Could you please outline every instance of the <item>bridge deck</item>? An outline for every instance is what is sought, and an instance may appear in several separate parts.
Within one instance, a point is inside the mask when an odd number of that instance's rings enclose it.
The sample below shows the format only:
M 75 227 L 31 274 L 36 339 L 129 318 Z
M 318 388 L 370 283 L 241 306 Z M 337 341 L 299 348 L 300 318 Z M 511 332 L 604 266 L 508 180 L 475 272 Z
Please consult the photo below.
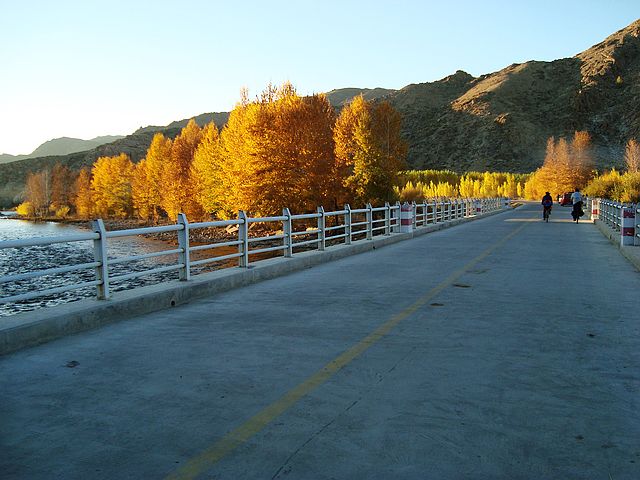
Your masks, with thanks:
M 214 478 L 218 479 L 561 478 L 640 479 L 640 341 L 638 315 L 640 275 L 590 223 L 572 224 L 568 209 L 555 207 L 550 224 L 541 223 L 538 207 L 526 207 L 154 314 L 150 314 L 0 358 L 0 472 L 3 479 Z

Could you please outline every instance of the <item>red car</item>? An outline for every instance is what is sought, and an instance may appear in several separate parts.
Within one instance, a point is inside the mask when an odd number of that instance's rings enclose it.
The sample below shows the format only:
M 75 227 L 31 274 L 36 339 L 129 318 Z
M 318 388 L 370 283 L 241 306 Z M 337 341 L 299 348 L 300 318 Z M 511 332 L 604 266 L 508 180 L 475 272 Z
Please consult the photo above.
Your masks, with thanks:
M 560 207 L 561 206 L 571 206 L 572 202 L 571 198 L 572 192 L 568 192 L 563 194 L 559 200 Z

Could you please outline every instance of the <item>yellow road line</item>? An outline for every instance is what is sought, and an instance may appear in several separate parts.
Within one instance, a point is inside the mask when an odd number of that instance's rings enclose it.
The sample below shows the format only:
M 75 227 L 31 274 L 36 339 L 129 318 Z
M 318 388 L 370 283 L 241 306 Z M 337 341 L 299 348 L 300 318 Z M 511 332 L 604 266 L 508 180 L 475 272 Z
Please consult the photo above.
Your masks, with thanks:
M 184 480 L 193 479 L 210 468 L 219 461 L 259 432 L 303 397 L 324 383 L 336 373 L 389 333 L 396 325 L 430 301 L 443 290 L 453 283 L 466 272 L 516 235 L 528 225 L 524 224 L 496 243 L 488 248 L 460 269 L 455 271 L 439 284 L 422 296 L 411 305 L 392 317 L 370 334 L 327 364 L 323 368 L 259 412 L 237 428 L 231 431 L 211 446 L 190 460 L 177 470 L 167 476 L 165 480 Z

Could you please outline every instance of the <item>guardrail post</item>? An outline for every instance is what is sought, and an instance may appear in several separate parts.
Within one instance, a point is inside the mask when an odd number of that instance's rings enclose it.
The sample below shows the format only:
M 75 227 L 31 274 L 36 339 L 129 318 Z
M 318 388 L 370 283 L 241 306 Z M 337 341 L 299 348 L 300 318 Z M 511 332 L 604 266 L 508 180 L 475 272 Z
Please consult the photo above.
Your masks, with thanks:
M 287 218 L 283 220 L 284 248 L 284 256 L 288 258 L 292 257 L 293 251 L 292 223 L 290 210 L 287 208 L 283 208 L 283 215 Z
M 598 198 L 594 198 L 596 199 L 591 199 L 591 220 L 594 224 L 599 218 L 599 209 L 600 199 Z
M 97 219 L 92 222 L 92 230 L 100 235 L 98 239 L 93 240 L 94 254 L 94 261 L 101 263 L 95 268 L 96 280 L 100 282 L 96 287 L 97 289 L 97 298 L 100 300 L 105 300 L 110 298 L 110 293 L 108 273 L 107 237 L 106 234 L 106 230 L 102 219 Z
M 372 240 L 373 238 L 373 215 L 372 206 L 369 202 L 366 205 L 367 212 L 366 210 L 366 221 L 367 225 L 366 238 L 368 240 Z
M 247 268 L 249 265 L 249 256 L 248 233 L 248 225 L 247 216 L 245 212 L 241 210 L 238 214 L 238 239 L 239 243 L 238 248 L 240 254 L 239 259 L 239 267 Z
M 322 205 L 317 208 L 317 213 L 319 214 L 317 222 L 318 236 L 318 250 L 324 251 L 326 247 L 326 226 L 325 211 Z
M 399 233 L 409 233 L 413 232 L 413 220 L 411 216 L 413 212 L 413 206 L 406 202 L 400 206 L 400 224 Z
M 640 246 L 640 203 L 639 203 L 634 206 L 635 213 L 634 224 L 634 245 L 639 246 Z
M 636 209 L 633 205 L 632 207 L 622 205 L 620 208 L 620 222 L 621 244 L 622 246 L 635 245 L 636 215 Z
M 390 208 L 391 214 L 391 233 L 400 233 L 400 217 L 401 205 L 399 201 L 395 201 L 397 202 Z
M 417 205 L 415 201 L 412 201 L 411 205 L 412 215 L 412 230 L 416 230 L 417 228 Z
M 344 228 L 345 238 L 345 244 L 351 244 L 352 238 L 352 221 L 351 208 L 349 204 L 345 204 L 344 207 L 345 212 L 344 219 L 345 224 Z
M 178 241 L 179 248 L 183 251 L 178 255 L 178 260 L 183 266 L 179 271 L 179 280 L 184 281 L 190 280 L 190 262 L 189 239 L 189 224 L 186 215 L 183 213 L 179 213 L 177 219 L 178 224 L 183 226 L 183 229 L 177 231 Z
M 387 202 L 385 202 L 385 231 L 384 235 L 390 235 L 391 231 L 391 215 L 390 204 Z

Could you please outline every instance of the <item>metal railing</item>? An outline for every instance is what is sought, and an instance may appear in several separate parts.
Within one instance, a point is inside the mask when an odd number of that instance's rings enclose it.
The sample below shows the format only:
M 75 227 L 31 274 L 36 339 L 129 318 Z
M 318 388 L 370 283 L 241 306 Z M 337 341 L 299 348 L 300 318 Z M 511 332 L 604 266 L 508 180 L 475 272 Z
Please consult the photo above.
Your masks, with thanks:
M 615 232 L 618 232 L 621 236 L 621 245 L 640 245 L 640 204 L 624 203 L 606 199 L 596 198 L 594 199 L 588 199 L 587 205 L 594 221 L 598 220 L 606 225 Z
M 189 280 L 195 267 L 237 259 L 237 265 L 246 269 L 254 258 L 280 251 L 284 257 L 290 257 L 300 248 L 322 250 L 336 244 L 350 244 L 355 241 L 371 241 L 375 235 L 391 235 L 400 231 L 401 203 L 387 204 L 373 208 L 369 203 L 365 208 L 353 209 L 347 205 L 341 210 L 327 212 L 320 206 L 315 213 L 292 215 L 286 207 L 281 216 L 253 218 L 240 211 L 237 219 L 190 223 L 184 214 L 179 214 L 176 224 L 171 225 L 107 231 L 101 218 L 91 222 L 92 232 L 54 237 L 38 237 L 0 242 L 0 251 L 75 242 L 93 242 L 93 261 L 8 275 L 0 276 L 0 285 L 56 275 L 84 272 L 93 272 L 92 279 L 52 288 L 38 289 L 0 297 L 0 304 L 32 299 L 74 290 L 95 287 L 97 299 L 109 299 L 112 294 L 112 285 L 129 279 L 161 273 L 177 271 L 177 278 L 183 281 Z M 413 229 L 491 212 L 504 207 L 504 199 L 464 199 L 431 201 L 411 205 Z M 175 233 L 178 247 L 155 252 L 114 258 L 109 255 L 108 239 L 151 235 Z M 200 229 L 230 228 L 237 229 L 237 236 L 233 240 L 190 246 L 191 233 Z M 118 265 L 126 267 L 147 259 L 172 256 L 175 260 L 170 264 L 157 267 L 117 274 L 111 271 L 111 267 Z M 276 233 L 260 236 L 250 236 L 249 231 L 259 223 Z M 237 248 L 237 252 L 220 254 L 221 249 Z M 196 253 L 204 258 L 190 259 Z

